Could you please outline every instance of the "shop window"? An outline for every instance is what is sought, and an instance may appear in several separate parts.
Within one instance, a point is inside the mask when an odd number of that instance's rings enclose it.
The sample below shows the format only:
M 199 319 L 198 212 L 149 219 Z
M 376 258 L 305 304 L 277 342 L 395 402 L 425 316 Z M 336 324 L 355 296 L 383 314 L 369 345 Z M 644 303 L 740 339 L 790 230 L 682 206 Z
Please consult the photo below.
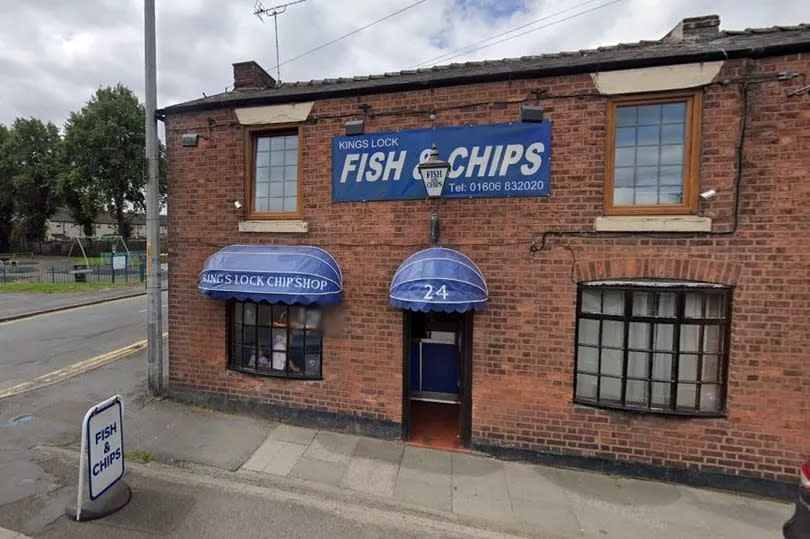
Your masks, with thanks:
M 708 285 L 704 287 L 667 282 L 665 287 L 648 282 L 635 285 L 592 284 L 580 285 L 578 292 L 578 324 L 576 334 L 575 402 L 604 407 L 663 413 L 718 416 L 724 414 L 725 404 L 731 290 Z
M 305 379 L 322 379 L 322 349 L 321 308 L 314 306 L 258 303 L 248 302 L 229 302 L 229 334 L 230 350 L 229 365 L 231 369 L 254 374 Z
M 605 198 L 605 212 L 609 215 L 657 215 L 694 213 L 697 205 L 701 100 L 699 91 L 642 98 L 621 98 L 612 101 L 609 106 L 607 132 L 608 138 Z
M 297 132 L 282 132 L 248 131 L 246 140 L 249 150 L 248 166 L 246 173 L 246 197 L 248 201 L 248 217 L 257 218 L 279 218 L 300 216 L 301 202 L 301 184 L 299 180 L 299 136 Z

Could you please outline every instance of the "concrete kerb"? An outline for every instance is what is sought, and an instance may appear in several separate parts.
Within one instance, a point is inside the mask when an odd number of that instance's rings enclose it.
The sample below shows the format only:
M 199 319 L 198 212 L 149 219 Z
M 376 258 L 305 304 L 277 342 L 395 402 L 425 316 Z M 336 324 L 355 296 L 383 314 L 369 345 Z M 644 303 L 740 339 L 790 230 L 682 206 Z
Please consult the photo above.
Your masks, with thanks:
M 0 539 L 28 539 L 29 536 L 25 535 L 21 533 L 6 529 L 7 528 L 0 527 Z
M 104 298 L 73 304 L 23 313 L 8 316 L 4 317 L 0 317 L 0 323 L 24 319 L 46 314 L 69 310 L 81 307 L 90 306 L 99 304 L 142 296 L 146 296 L 147 291 L 133 293 L 112 297 Z M 161 292 L 169 290 L 166 288 L 162 288 Z
M 271 490 L 283 492 L 285 496 L 299 502 L 319 504 L 318 495 L 330 498 L 339 504 L 358 505 L 358 503 L 370 508 L 395 512 L 408 512 L 410 517 L 429 521 L 440 520 L 450 524 L 467 527 L 469 536 L 480 536 L 490 532 L 521 536 L 537 534 L 537 530 L 529 526 L 508 526 L 501 522 L 461 515 L 455 513 L 437 510 L 395 499 L 378 496 L 299 478 L 292 479 L 287 477 L 240 469 L 233 472 L 214 467 L 183 461 L 141 463 L 129 460 L 126 465 L 129 474 L 133 472 L 145 477 L 188 484 L 208 485 L 214 483 L 226 490 L 250 491 L 257 494 L 272 494 Z M 74 462 L 80 456 L 78 451 L 66 448 L 40 445 L 34 449 L 44 457 Z

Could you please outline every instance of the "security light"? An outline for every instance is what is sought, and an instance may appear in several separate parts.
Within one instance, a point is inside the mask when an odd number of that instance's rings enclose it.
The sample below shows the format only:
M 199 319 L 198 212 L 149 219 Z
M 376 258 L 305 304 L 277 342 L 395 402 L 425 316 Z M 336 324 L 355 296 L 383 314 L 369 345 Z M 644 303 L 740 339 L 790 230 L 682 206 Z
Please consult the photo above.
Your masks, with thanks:
M 364 134 L 364 120 L 350 120 L 345 123 L 345 133 L 347 136 L 356 135 L 360 135 Z
M 538 106 L 527 106 L 529 105 L 521 107 L 521 113 L 520 118 L 522 122 L 542 122 L 544 117 L 544 111 L 542 107 Z
M 199 134 L 195 133 L 191 133 L 187 134 L 182 134 L 182 147 L 196 147 L 198 144 Z
M 706 191 L 705 191 L 700 194 L 700 197 L 704 200 L 710 200 L 716 197 L 718 192 L 714 189 L 710 189 Z
M 236 209 L 240 209 L 242 208 L 242 204 L 239 200 L 235 200 L 233 203 Z

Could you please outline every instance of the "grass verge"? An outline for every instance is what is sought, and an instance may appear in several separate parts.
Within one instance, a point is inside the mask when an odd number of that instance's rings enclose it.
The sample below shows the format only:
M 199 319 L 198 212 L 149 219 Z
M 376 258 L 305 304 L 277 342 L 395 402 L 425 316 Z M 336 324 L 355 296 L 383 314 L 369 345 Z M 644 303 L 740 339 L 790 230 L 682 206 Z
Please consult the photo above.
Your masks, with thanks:
M 145 463 L 149 463 L 156 460 L 153 454 L 147 451 L 135 450 L 137 451 L 129 451 L 125 452 L 125 459 Z
M 129 283 L 123 281 L 114 283 L 108 282 L 102 282 L 80 283 L 73 282 L 59 283 L 14 283 L 0 284 L 0 293 L 7 292 L 36 292 L 47 293 L 70 292 L 98 289 L 137 284 L 140 283 L 131 280 Z

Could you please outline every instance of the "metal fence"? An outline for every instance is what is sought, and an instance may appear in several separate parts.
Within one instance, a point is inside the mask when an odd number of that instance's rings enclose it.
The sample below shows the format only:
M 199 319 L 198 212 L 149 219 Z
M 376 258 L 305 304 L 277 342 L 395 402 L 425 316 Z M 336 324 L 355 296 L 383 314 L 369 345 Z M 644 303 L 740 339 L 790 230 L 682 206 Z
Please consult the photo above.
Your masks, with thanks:
M 133 263 L 127 264 L 123 269 L 115 269 L 111 263 L 103 264 L 65 264 L 44 268 L 37 264 L 20 264 L 14 265 L 0 264 L 0 285 L 12 283 L 37 283 L 100 282 L 118 283 L 127 282 L 135 283 L 145 281 L 145 264 L 141 258 Z
M 0 251 L 16 251 L 48 256 L 65 256 L 69 253 L 74 256 L 81 255 L 80 249 L 73 239 L 68 238 L 43 241 L 18 241 L 6 246 L 0 245 Z M 120 241 L 115 237 L 100 237 L 98 238 L 81 238 L 82 246 L 87 256 L 98 256 L 102 253 L 111 251 L 114 244 L 121 251 Z M 146 251 L 146 239 L 130 239 L 126 242 L 129 252 Z M 167 238 L 160 238 L 160 245 L 161 252 L 167 252 Z

